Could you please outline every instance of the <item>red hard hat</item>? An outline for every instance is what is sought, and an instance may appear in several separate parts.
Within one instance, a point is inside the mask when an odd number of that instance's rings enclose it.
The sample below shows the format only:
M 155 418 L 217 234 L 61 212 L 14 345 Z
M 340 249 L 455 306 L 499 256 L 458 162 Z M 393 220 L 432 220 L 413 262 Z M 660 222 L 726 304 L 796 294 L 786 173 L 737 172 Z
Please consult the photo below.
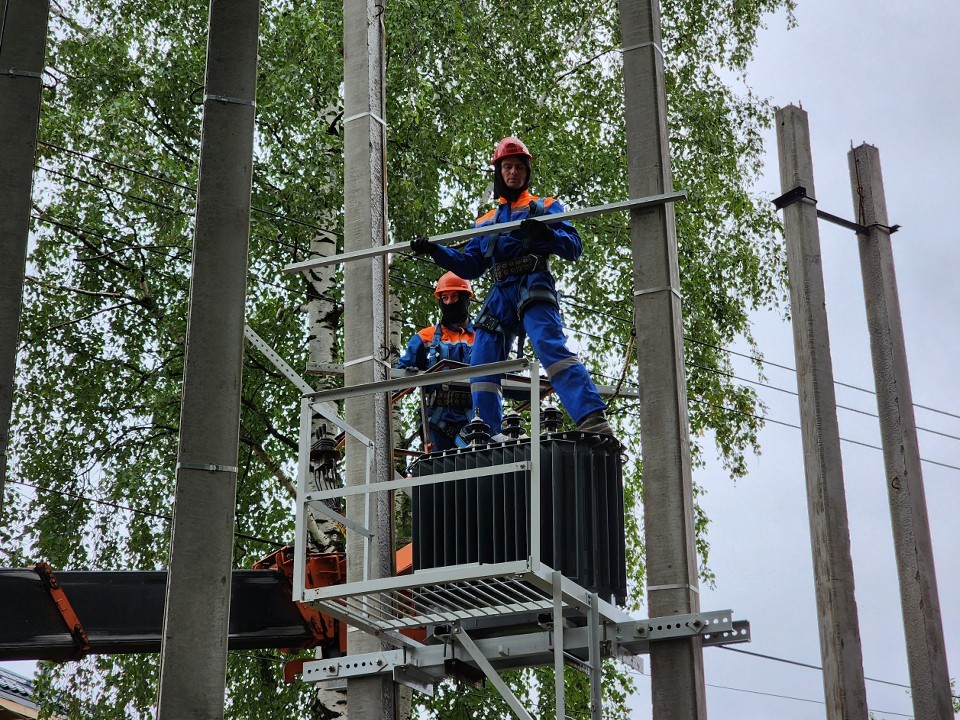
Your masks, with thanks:
M 474 295 L 470 282 L 459 277 L 451 271 L 446 273 L 438 280 L 434 295 L 439 299 L 442 292 L 465 292 L 472 298 Z
M 522 155 L 532 160 L 532 156 L 525 144 L 515 136 L 507 136 L 498 142 L 494 151 L 491 163 L 495 165 L 502 158 L 513 155 Z

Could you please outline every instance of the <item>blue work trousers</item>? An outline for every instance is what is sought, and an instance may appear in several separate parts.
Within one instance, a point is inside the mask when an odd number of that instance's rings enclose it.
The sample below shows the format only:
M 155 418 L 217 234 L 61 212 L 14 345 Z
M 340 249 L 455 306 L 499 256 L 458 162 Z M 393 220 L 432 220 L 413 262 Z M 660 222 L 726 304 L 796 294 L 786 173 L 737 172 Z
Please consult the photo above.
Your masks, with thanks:
M 575 354 L 568 349 L 558 308 L 549 302 L 536 302 L 523 309 L 522 322 L 533 349 L 567 412 L 578 425 L 588 414 L 604 410 L 605 406 L 587 370 Z M 510 291 L 517 287 L 513 282 L 513 287 L 492 289 L 494 293 L 502 293 L 505 297 L 492 297 L 487 310 L 493 311 L 504 327 L 504 333 L 491 331 L 477 326 L 471 361 L 472 366 L 505 360 L 516 338 L 520 322 L 516 317 L 516 304 L 511 303 Z M 490 435 L 501 433 L 502 405 L 501 380 L 499 376 L 481 376 L 470 379 L 474 406 L 483 421 L 490 426 Z

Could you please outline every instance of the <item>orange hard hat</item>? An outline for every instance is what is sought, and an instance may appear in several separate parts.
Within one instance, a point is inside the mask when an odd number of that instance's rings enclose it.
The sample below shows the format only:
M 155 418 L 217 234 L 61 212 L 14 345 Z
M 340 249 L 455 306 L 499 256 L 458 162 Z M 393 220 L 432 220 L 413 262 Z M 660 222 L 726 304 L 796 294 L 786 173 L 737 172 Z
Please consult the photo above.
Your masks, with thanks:
M 471 299 L 474 295 L 470 282 L 459 277 L 451 271 L 446 273 L 438 280 L 434 295 L 439 299 L 442 292 L 466 292 Z
M 513 155 L 520 155 L 532 160 L 532 156 L 525 144 L 515 136 L 507 136 L 500 140 L 497 144 L 490 164 L 495 164 L 502 158 Z

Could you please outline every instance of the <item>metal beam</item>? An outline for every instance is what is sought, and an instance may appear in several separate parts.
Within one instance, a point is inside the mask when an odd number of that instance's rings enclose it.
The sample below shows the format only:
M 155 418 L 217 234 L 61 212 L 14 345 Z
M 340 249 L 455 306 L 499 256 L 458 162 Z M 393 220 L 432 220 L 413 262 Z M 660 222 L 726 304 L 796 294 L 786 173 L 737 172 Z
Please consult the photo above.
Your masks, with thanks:
M 546 224 L 551 224 L 565 220 L 581 219 L 602 214 L 653 207 L 679 201 L 686 197 L 685 191 L 678 191 L 590 207 L 565 211 L 560 213 L 541 216 L 537 219 Z M 408 249 L 411 243 L 406 241 L 377 247 L 365 248 L 323 258 L 309 260 L 287 266 L 282 271 L 288 273 L 301 272 L 322 266 L 378 256 L 402 251 Z M 508 232 L 519 227 L 522 221 L 510 221 L 481 227 L 477 227 L 435 235 L 428 238 L 431 243 L 448 245 L 478 236 Z
M 352 384 L 344 387 L 312 392 L 303 396 L 319 401 L 333 401 L 380 392 L 387 392 L 415 387 L 433 385 L 468 379 L 479 374 L 498 374 L 512 372 L 530 367 L 530 359 L 519 359 L 502 361 L 476 366 L 470 366 L 444 371 L 442 378 L 433 373 L 413 373 L 392 379 L 373 382 Z
M 503 627 L 507 634 L 490 633 L 491 626 L 477 620 L 473 628 L 483 631 L 484 636 L 472 640 L 477 649 L 497 672 L 516 668 L 555 664 L 559 654 L 561 667 L 567 664 L 589 671 L 584 660 L 590 657 L 591 645 L 603 657 L 629 658 L 632 666 L 643 670 L 642 655 L 649 653 L 651 645 L 680 637 L 702 636 L 704 646 L 720 646 L 750 642 L 748 621 L 729 621 L 730 611 L 716 611 L 701 614 L 702 622 L 698 629 L 678 618 L 656 618 L 632 621 L 627 624 L 600 623 L 595 633 L 582 624 L 584 617 L 560 619 L 563 626 L 560 631 L 538 627 L 533 621 L 519 633 L 518 626 Z M 460 651 L 445 641 L 450 636 L 445 631 L 431 636 L 430 643 L 358 655 L 351 655 L 306 663 L 303 670 L 304 680 L 311 682 L 341 681 L 348 678 L 385 674 L 402 667 L 413 667 L 437 683 L 446 676 L 445 663 L 452 658 L 472 663 L 472 656 L 462 657 Z M 672 630 L 664 633 L 655 628 L 670 625 Z M 465 624 L 459 624 L 460 632 L 466 632 Z
M 155 653 L 160 651 L 167 572 L 162 571 L 58 571 L 55 575 L 57 584 L 64 593 L 77 616 L 90 645 L 89 654 Z M 78 648 L 74 637 L 57 608 L 56 602 L 34 569 L 0 569 L 0 616 L 5 620 L 0 626 L 0 661 L 21 660 L 76 660 Z M 285 647 L 306 648 L 316 645 L 316 638 L 293 602 L 286 581 L 274 570 L 233 570 L 228 645 L 231 650 Z

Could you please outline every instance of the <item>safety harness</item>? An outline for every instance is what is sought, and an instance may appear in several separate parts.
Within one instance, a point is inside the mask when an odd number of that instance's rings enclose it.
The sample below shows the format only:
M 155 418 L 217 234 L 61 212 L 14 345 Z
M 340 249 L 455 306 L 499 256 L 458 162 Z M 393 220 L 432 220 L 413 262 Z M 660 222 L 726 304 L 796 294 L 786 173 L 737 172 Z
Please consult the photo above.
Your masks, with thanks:
M 427 421 L 449 437 L 456 439 L 460 428 L 456 424 L 452 424 L 443 417 L 445 408 L 468 409 L 472 407 L 472 394 L 468 391 L 426 388 L 424 392 L 424 399 L 427 406 L 432 408 Z M 466 359 L 461 355 L 457 357 L 452 356 L 453 344 L 442 342 L 442 323 L 438 323 L 427 356 L 427 368 L 432 367 L 441 361 L 449 359 L 462 362 Z
M 515 275 L 525 275 L 538 270 L 549 270 L 548 256 L 544 255 L 527 255 L 503 261 L 494 265 L 491 270 L 494 282 L 499 282 L 507 279 Z
M 498 262 L 492 259 L 500 234 L 490 237 L 483 256 L 492 263 L 491 272 L 494 282 L 499 282 L 516 277 L 522 277 L 536 271 L 549 271 L 548 256 L 536 254 L 523 255 Z M 526 307 L 535 302 L 546 302 L 559 307 L 556 295 L 548 289 L 531 289 L 522 283 L 519 288 L 520 298 L 517 310 L 518 318 L 522 320 L 522 316 Z M 475 327 L 505 335 L 501 321 L 487 310 L 491 295 L 488 295 L 474 322 Z M 534 218 L 545 214 L 545 205 L 543 197 L 529 202 L 527 218 Z M 521 321 L 518 337 L 517 356 L 521 357 L 525 334 Z M 499 223 L 504 221 L 496 217 L 494 222 Z

